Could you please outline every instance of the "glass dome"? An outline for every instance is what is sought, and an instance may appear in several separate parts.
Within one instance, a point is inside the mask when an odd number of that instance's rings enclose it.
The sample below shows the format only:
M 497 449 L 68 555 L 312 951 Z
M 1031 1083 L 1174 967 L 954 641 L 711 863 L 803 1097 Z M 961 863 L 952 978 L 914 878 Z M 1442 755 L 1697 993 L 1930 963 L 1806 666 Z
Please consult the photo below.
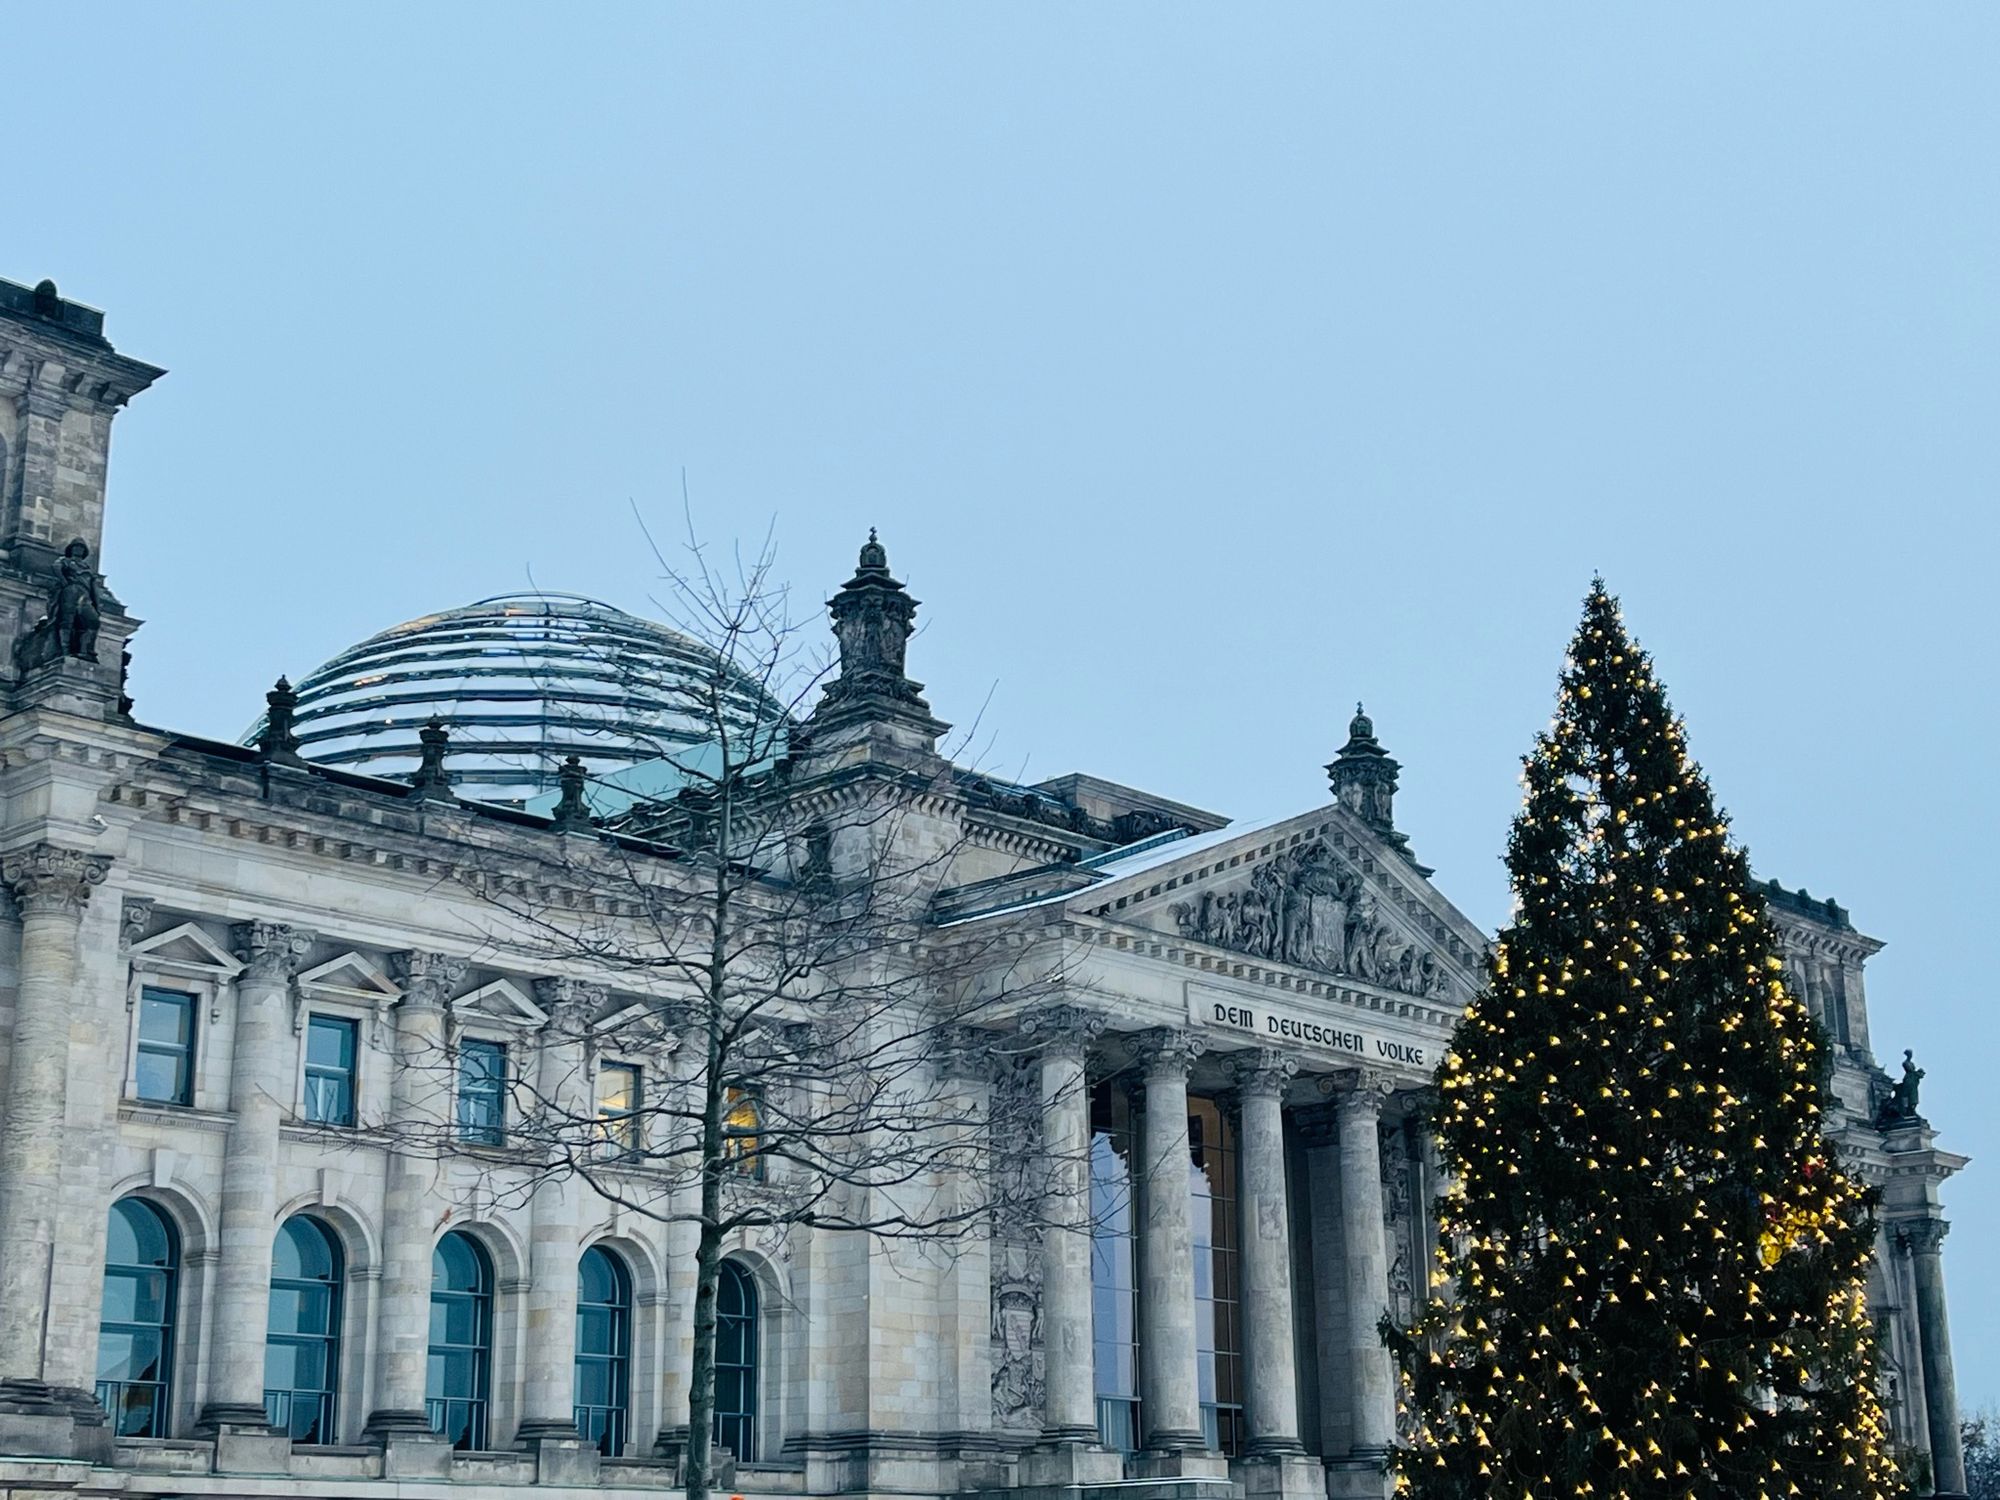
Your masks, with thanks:
M 435 715 L 451 735 L 445 764 L 458 794 L 475 800 L 521 804 L 555 788 L 559 765 L 574 753 L 595 778 L 715 742 L 718 718 L 709 693 L 720 684 L 720 714 L 731 732 L 781 744 L 790 716 L 760 685 L 725 665 L 714 651 L 678 632 L 584 597 L 525 593 L 493 598 L 396 625 L 343 652 L 298 682 L 295 727 L 306 760 L 369 775 L 409 780 L 419 764 L 419 730 Z M 254 745 L 265 724 L 260 718 L 242 740 Z

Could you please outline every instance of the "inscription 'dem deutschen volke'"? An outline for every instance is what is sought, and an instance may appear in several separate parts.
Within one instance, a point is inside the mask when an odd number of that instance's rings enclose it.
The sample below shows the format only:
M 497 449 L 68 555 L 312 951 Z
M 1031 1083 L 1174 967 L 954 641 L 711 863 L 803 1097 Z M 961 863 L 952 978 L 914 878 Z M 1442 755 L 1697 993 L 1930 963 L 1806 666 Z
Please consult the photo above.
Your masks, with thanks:
M 1426 1047 L 1340 1024 L 1307 1018 L 1293 1013 L 1218 995 L 1214 990 L 1192 985 L 1188 987 L 1189 1019 L 1204 1030 L 1226 1032 L 1271 1046 L 1299 1048 L 1317 1054 L 1332 1054 L 1354 1060 L 1421 1069 L 1431 1067 Z

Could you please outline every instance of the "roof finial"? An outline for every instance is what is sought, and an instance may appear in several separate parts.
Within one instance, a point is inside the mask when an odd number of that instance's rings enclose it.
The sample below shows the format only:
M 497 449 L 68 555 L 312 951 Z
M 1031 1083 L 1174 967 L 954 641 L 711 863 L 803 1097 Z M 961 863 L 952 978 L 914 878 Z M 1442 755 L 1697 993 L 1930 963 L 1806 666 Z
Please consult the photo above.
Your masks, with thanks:
M 456 800 L 450 789 L 451 776 L 444 764 L 449 742 L 449 734 L 440 716 L 435 714 L 419 732 L 420 750 L 420 764 L 414 775 L 409 796 L 422 800 L 450 802 Z
M 859 571 L 867 573 L 886 572 L 887 568 L 886 550 L 879 541 L 876 529 L 871 526 L 868 540 L 860 550 L 859 561 Z
M 303 766 L 304 762 L 298 753 L 301 742 L 295 731 L 295 716 L 299 698 L 286 676 L 280 676 L 273 690 L 266 694 L 267 710 L 265 725 L 258 739 L 258 747 L 265 760 L 292 766 Z

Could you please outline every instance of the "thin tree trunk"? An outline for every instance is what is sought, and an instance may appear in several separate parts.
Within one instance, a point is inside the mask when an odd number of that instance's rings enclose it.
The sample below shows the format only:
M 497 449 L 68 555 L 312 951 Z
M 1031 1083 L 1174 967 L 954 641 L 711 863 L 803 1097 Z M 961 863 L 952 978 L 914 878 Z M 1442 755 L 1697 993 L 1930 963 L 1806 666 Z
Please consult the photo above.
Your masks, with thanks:
M 719 854 L 713 894 L 706 1002 L 706 1048 L 703 1084 L 701 1204 L 689 1401 L 689 1432 L 685 1484 L 686 1500 L 709 1500 L 713 1487 L 713 1440 L 715 1401 L 715 1363 L 722 1233 L 721 1187 L 724 1168 L 722 1125 L 727 1096 L 723 1080 L 724 1003 L 728 992 L 728 935 L 731 891 L 728 862 L 730 798 L 725 788 L 718 811 Z

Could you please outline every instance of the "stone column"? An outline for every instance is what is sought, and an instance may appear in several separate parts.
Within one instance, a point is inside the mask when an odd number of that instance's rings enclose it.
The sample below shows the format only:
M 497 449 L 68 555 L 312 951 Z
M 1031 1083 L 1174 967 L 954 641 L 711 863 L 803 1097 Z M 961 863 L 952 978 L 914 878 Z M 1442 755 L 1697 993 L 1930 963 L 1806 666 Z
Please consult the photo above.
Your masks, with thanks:
M 1240 1230 L 1248 1456 L 1260 1458 L 1301 1453 L 1295 1350 L 1290 1228 L 1285 1166 L 1282 1097 L 1297 1065 L 1283 1053 L 1267 1049 L 1245 1054 L 1235 1062 L 1235 1077 L 1241 1102 L 1239 1149 Z
M 1073 1006 L 1055 1005 L 1025 1016 L 1021 1030 L 1039 1045 L 1043 1177 L 1040 1305 L 1044 1361 L 1043 1423 L 1041 1444 L 1021 1457 L 1018 1482 L 1032 1487 L 1111 1483 L 1123 1477 L 1123 1459 L 1099 1446 L 1095 1407 L 1091 1248 L 1089 1091 L 1086 1060 L 1089 1044 L 1105 1028 L 1102 1019 Z
M 1140 1387 L 1148 1453 L 1169 1453 L 1206 1450 L 1201 1420 L 1189 1184 L 1191 1161 L 1187 1117 L 1187 1080 L 1192 1064 L 1203 1050 L 1203 1042 L 1187 1030 L 1168 1028 L 1144 1033 L 1134 1039 L 1146 1085 L 1141 1168 L 1143 1200 L 1141 1295 L 1148 1314 L 1140 1354 Z
M 532 1145 L 549 1164 L 549 1173 L 535 1186 L 531 1210 L 530 1276 L 523 1335 L 526 1358 L 524 1414 L 517 1435 L 539 1458 L 539 1479 L 545 1483 L 587 1484 L 596 1480 L 599 1452 L 581 1440 L 574 1422 L 575 1353 L 583 1180 L 565 1169 L 564 1162 L 592 1149 L 595 1102 L 589 1087 L 586 1039 L 592 1017 L 602 1009 L 605 988 L 564 978 L 538 982 L 538 1000 L 550 1019 L 541 1033 L 534 1111 L 525 1123 Z
M 15 1417 L 101 1425 L 103 1419 L 90 1392 L 53 1388 L 46 1383 L 45 1339 L 64 1151 L 64 1128 L 79 929 L 90 891 L 108 876 L 109 858 L 42 843 L 6 855 L 0 876 L 15 898 L 21 921 L 20 976 L 11 1044 L 8 1090 L 0 1133 L 0 1419 L 0 1427 L 16 1428 Z
M 1033 1034 L 1044 1040 L 1040 1066 L 1047 1179 L 1043 1209 L 1042 1266 L 1042 1329 L 1045 1354 L 1044 1442 L 1052 1444 L 1093 1444 L 1097 1441 L 1093 1356 L 1089 1163 L 1090 1135 L 1086 1049 L 1090 1038 L 1102 1031 L 1102 1022 L 1078 1010 L 1061 1006 L 1033 1017 Z
M 280 1125 L 290 1105 L 297 1040 L 291 1022 L 291 980 L 315 940 L 312 934 L 280 924 L 254 920 L 232 929 L 236 956 L 246 965 L 235 980 L 235 1013 L 229 1097 L 232 1118 L 223 1158 L 210 1387 L 210 1397 L 201 1414 L 200 1429 L 221 1437 L 239 1428 L 255 1436 L 267 1431 L 263 1392 L 269 1295 L 275 1229 L 276 1175 Z
M 1353 1417 L 1351 1459 L 1377 1461 L 1385 1458 L 1395 1441 L 1393 1372 L 1389 1353 L 1377 1326 L 1390 1305 L 1378 1129 L 1381 1107 L 1393 1088 L 1389 1078 L 1358 1068 L 1327 1080 L 1336 1106 L 1345 1260 L 1348 1350 Z
M 1910 1256 L 1913 1269 L 1927 1421 L 1931 1445 L 1934 1491 L 1938 1496 L 1964 1496 L 1966 1483 L 1941 1261 L 1941 1243 L 1950 1226 L 1944 1220 L 1929 1218 L 1904 1223 L 1898 1230 L 1898 1241 Z
M 397 966 L 404 993 L 397 1005 L 389 1130 L 394 1143 L 387 1165 L 383 1230 L 383 1259 L 376 1332 L 375 1408 L 367 1421 L 367 1433 L 405 1454 L 393 1463 L 385 1458 L 385 1477 L 448 1472 L 449 1452 L 432 1438 L 426 1403 L 432 1261 L 438 1212 L 433 1193 L 450 1137 L 452 1080 L 445 1039 L 444 1004 L 465 977 L 465 960 L 414 950 L 399 956 Z

